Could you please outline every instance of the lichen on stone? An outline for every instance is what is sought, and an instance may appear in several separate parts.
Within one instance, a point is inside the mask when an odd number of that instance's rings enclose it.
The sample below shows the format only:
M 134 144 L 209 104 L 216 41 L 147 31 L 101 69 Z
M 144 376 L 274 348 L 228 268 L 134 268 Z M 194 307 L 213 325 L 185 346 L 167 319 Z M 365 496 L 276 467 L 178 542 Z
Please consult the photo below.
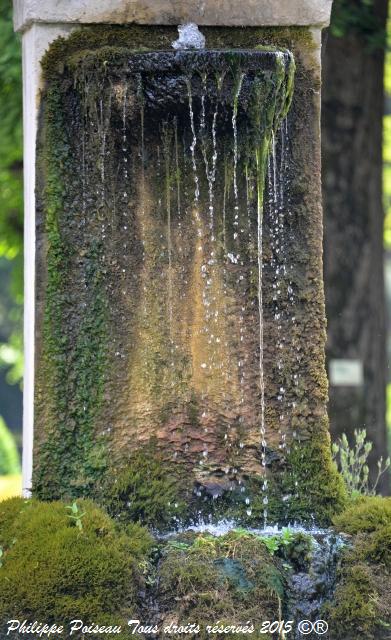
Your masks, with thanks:
M 53 43 L 42 61 L 45 78 L 38 143 L 38 328 L 35 461 L 34 482 L 35 494 L 46 499 L 89 494 L 101 500 L 125 519 L 167 525 L 175 521 L 191 522 L 200 514 L 217 519 L 226 516 L 248 525 L 263 520 L 262 471 L 258 417 L 252 404 L 259 391 L 257 373 L 249 377 L 244 397 L 250 404 L 244 425 L 236 408 L 241 405 L 240 372 L 232 354 L 240 351 L 236 330 L 224 307 L 235 307 L 235 262 L 215 269 L 211 292 L 219 313 L 216 327 L 220 342 L 212 347 L 198 329 L 202 313 L 201 262 L 207 264 L 207 250 L 192 259 L 195 215 L 189 210 L 183 219 L 184 195 L 195 192 L 188 151 L 191 142 L 181 123 L 189 108 L 188 89 L 171 82 L 173 97 L 168 110 L 165 84 L 152 78 L 161 63 L 185 80 L 195 64 L 168 53 L 175 31 L 170 27 L 85 27 Z M 243 65 L 251 64 L 251 50 L 264 56 L 267 71 L 252 69 L 255 92 L 246 84 L 243 101 L 239 106 L 238 181 L 252 203 L 256 184 L 259 195 L 263 193 L 271 138 L 290 109 L 289 176 L 293 212 L 284 223 L 293 243 L 285 248 L 294 266 L 291 284 L 299 304 L 298 324 L 287 333 L 287 340 L 300 342 L 300 356 L 287 355 L 281 370 L 276 369 L 272 313 L 270 213 L 265 206 L 265 326 L 266 414 L 268 437 L 269 518 L 271 522 L 313 518 L 326 523 L 343 502 L 343 489 L 331 463 L 325 416 L 327 387 L 324 369 L 324 309 L 319 252 L 319 185 L 313 179 L 319 169 L 313 143 L 314 88 L 318 87 L 314 39 L 309 29 L 204 29 L 211 52 L 200 61 L 193 100 L 199 118 L 204 90 L 211 104 L 217 97 L 225 114 L 220 130 L 223 140 L 232 134 L 232 95 L 237 95 Z M 234 150 L 224 143 L 220 159 L 225 184 L 216 184 L 216 211 L 226 205 L 227 225 L 234 226 Z M 289 448 L 280 451 L 277 385 L 291 382 L 298 365 L 302 374 L 295 387 L 289 388 L 287 400 L 294 409 L 291 421 L 285 418 Z M 135 461 L 152 438 L 157 442 L 149 469 L 163 496 L 144 486 Z M 242 253 L 253 264 L 243 286 L 249 307 L 257 304 L 256 243 L 254 237 Z M 237 250 L 218 220 L 216 227 L 218 262 Z M 223 386 L 217 374 L 205 384 L 201 369 L 208 360 L 218 359 L 227 373 Z M 246 357 L 258 372 L 256 343 L 245 345 Z M 210 143 L 201 135 L 198 141 L 199 161 L 210 152 Z M 169 247 L 183 258 L 181 269 L 167 256 Z M 181 329 L 176 321 L 163 327 L 162 317 L 181 318 Z M 208 192 L 208 177 L 200 171 L 199 184 Z M 213 416 L 224 395 L 226 406 L 216 420 Z M 303 437 L 297 447 L 293 441 L 294 430 Z M 251 311 L 246 323 L 249 328 L 256 320 Z M 205 234 L 209 226 L 206 219 L 198 230 Z M 141 67 L 136 57 L 149 52 Z M 256 142 L 258 150 L 257 163 L 251 151 Z M 294 58 L 298 82 L 293 84 Z M 175 481 L 178 496 L 171 500 Z M 149 127 L 157 118 L 162 125 Z M 228 81 L 222 92 L 222 77 Z

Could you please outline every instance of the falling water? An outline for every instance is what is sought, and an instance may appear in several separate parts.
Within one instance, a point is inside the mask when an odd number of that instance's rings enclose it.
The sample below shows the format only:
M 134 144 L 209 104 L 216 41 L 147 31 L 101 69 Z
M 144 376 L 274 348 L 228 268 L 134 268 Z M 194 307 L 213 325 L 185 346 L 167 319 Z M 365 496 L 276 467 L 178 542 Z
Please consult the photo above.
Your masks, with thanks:
M 288 304 L 288 315 L 291 323 L 292 333 L 291 349 L 295 355 L 294 360 L 295 366 L 292 377 L 292 383 L 294 394 L 294 399 L 290 404 L 291 415 L 294 416 L 297 400 L 298 390 L 300 382 L 301 359 L 300 358 L 300 348 L 297 342 L 296 333 L 297 321 L 296 317 L 297 313 L 297 296 L 295 295 L 294 286 L 291 276 L 294 266 L 292 263 L 288 265 L 286 270 L 288 282 L 287 290 Z M 291 230 L 289 239 L 291 244 L 295 245 L 295 226 L 293 223 L 293 215 L 290 197 L 290 186 L 288 180 L 284 180 L 286 209 L 289 226 Z M 284 175 L 287 174 L 288 161 L 287 152 L 289 141 L 289 134 L 288 119 L 286 118 L 281 127 L 281 147 L 283 151 L 284 163 Z M 296 477 L 293 478 L 295 489 L 295 497 L 298 498 L 300 489 L 298 481 Z M 292 437 L 294 442 L 299 440 L 296 430 L 293 430 Z
M 241 241 L 240 234 L 243 233 L 243 229 L 239 227 L 239 201 L 238 178 L 238 162 L 239 158 L 238 149 L 238 124 L 237 126 L 239 100 L 243 84 L 246 74 L 240 71 L 235 80 L 233 101 L 232 120 L 233 142 L 233 181 L 234 203 L 234 232 L 233 237 L 235 250 L 235 254 L 229 255 L 231 262 L 238 265 L 236 285 L 238 293 L 239 303 L 239 316 L 238 321 L 239 341 L 237 362 L 239 382 L 239 417 L 240 431 L 242 431 L 244 420 L 243 414 L 245 405 L 244 387 L 245 383 L 247 356 L 244 349 L 245 337 L 245 323 L 244 316 L 247 301 L 246 290 L 247 280 L 245 276 L 244 262 L 241 253 L 240 245 Z M 244 501 L 246 506 L 246 515 L 251 517 L 252 511 L 250 504 L 251 499 L 247 496 Z M 239 432 L 239 448 L 244 449 L 243 433 Z M 245 486 L 241 486 L 243 481 L 239 480 L 240 488 L 241 493 L 245 494 Z
M 199 190 L 199 180 L 198 178 L 195 151 L 197 143 L 197 138 L 195 129 L 194 118 L 193 103 L 191 83 L 191 79 L 186 79 L 186 82 L 188 93 L 189 112 L 192 137 L 192 141 L 190 147 L 192 161 L 194 181 L 195 185 L 194 198 L 195 203 L 198 203 L 200 191 Z
M 84 227 L 86 223 L 86 187 L 87 183 L 86 160 L 86 139 L 87 109 L 86 107 L 88 90 L 88 86 L 87 82 L 84 82 L 83 101 L 82 114 L 83 112 L 82 135 L 82 212 L 83 214 L 82 223 Z
M 233 184 L 235 199 L 235 215 L 234 224 L 237 228 L 238 225 L 239 211 L 238 197 L 237 174 L 238 152 L 238 142 L 237 125 L 238 103 L 243 81 L 245 74 L 240 72 L 237 82 L 234 95 L 233 104 L 232 124 L 234 141 L 233 144 Z M 234 236 L 235 239 L 235 233 Z
M 123 296 L 140 300 L 139 305 L 129 298 L 129 306 L 139 325 L 134 335 L 143 342 L 139 351 L 142 369 L 136 383 L 136 391 L 156 373 L 147 369 L 162 348 L 164 370 L 158 391 L 164 395 L 157 420 L 167 420 L 173 436 L 175 454 L 182 452 L 185 460 L 198 459 L 197 477 L 217 474 L 227 491 L 234 491 L 233 499 L 243 511 L 243 519 L 250 518 L 255 508 L 245 465 L 259 465 L 255 451 L 260 439 L 263 524 L 267 526 L 269 494 L 267 473 L 268 451 L 265 409 L 263 280 L 264 276 L 264 189 L 268 158 L 274 215 L 284 198 L 281 183 L 284 163 L 270 121 L 262 119 L 256 130 L 255 105 L 261 105 L 261 115 L 267 110 L 262 101 L 274 100 L 278 84 L 269 83 L 269 76 L 260 71 L 257 80 L 262 92 L 253 94 L 254 78 L 240 62 L 233 76 L 222 64 L 213 74 L 201 67 L 194 75 L 187 61 L 181 76 L 182 100 L 175 104 L 173 113 L 163 110 L 161 101 L 151 108 L 150 77 L 136 69 L 131 82 L 112 83 L 96 100 L 93 135 L 97 141 L 99 185 L 95 196 L 105 207 L 114 196 L 120 222 L 122 237 L 121 291 Z M 185 431 L 190 428 L 184 407 L 193 393 L 196 397 L 197 416 L 190 437 Z M 142 414 L 134 420 L 146 424 L 153 411 L 142 413 L 150 398 L 149 387 L 136 408 Z M 137 240 L 136 269 L 129 267 L 130 237 Z M 124 357 L 124 338 L 115 337 L 115 352 Z M 118 149 L 113 144 L 110 128 L 115 121 Z M 150 126 L 151 116 L 158 125 L 159 137 L 155 136 Z M 194 322 L 191 316 L 195 309 L 185 308 L 194 301 L 198 305 Z M 133 184 L 133 170 L 139 175 L 140 185 Z M 180 52 L 173 55 L 178 62 L 188 54 Z M 177 315 L 184 315 L 184 326 L 180 328 Z M 112 178 L 122 186 L 116 192 Z M 219 445 L 224 453 L 214 457 Z M 136 153 L 131 154 L 136 140 Z
M 272 208 L 276 218 L 275 239 L 277 255 L 284 248 L 281 246 L 283 230 L 283 198 L 281 194 L 283 177 L 277 165 L 276 136 L 272 129 L 270 142 L 264 141 L 255 152 L 257 180 L 257 232 L 256 236 L 258 284 L 257 288 L 259 335 L 259 377 L 260 411 L 261 461 L 263 480 L 262 484 L 264 512 L 264 526 L 267 527 L 268 509 L 267 448 L 265 414 L 264 343 L 263 292 L 263 194 L 265 174 L 265 166 L 270 150 L 269 171 L 269 179 L 272 195 Z M 238 319 L 239 343 L 238 351 L 239 405 L 239 422 L 243 421 L 244 389 L 247 357 L 241 353 L 245 338 L 246 282 L 243 269 L 248 268 L 240 254 L 239 236 L 245 229 L 239 229 L 238 144 L 238 105 L 245 74 L 241 71 L 235 80 L 232 106 L 233 158 L 232 183 L 234 198 L 233 239 L 235 248 L 233 253 L 227 252 L 227 238 L 226 215 L 228 184 L 228 162 L 224 157 L 224 178 L 222 211 L 223 221 L 223 244 L 225 254 L 232 264 L 238 264 L 236 286 L 237 293 L 240 297 Z M 206 118 L 207 80 L 205 73 L 202 77 L 202 92 L 200 98 L 200 117 L 199 125 L 200 147 L 208 186 L 209 204 L 209 258 L 201 268 L 204 282 L 202 296 L 205 313 L 205 330 L 210 346 L 215 338 L 211 324 L 218 312 L 214 307 L 216 300 L 213 290 L 213 275 L 215 259 L 214 186 L 216 178 L 218 153 L 217 136 L 218 97 L 209 127 Z M 195 213 L 199 239 L 203 236 L 201 219 L 198 204 L 200 197 L 200 183 L 197 171 L 196 148 L 198 144 L 195 121 L 191 81 L 187 79 L 190 126 L 192 137 L 190 148 L 193 171 Z M 251 188 L 247 164 L 245 170 L 248 234 L 250 246 L 252 241 L 251 222 Z M 280 277 L 284 277 L 286 266 L 276 267 L 276 296 L 281 294 L 281 286 Z M 211 360 L 200 365 L 209 371 L 221 369 L 222 365 L 214 361 L 211 354 Z M 278 322 L 278 333 L 281 337 L 281 320 L 277 303 L 275 317 Z M 284 450 L 286 444 L 286 434 L 281 423 L 281 446 Z M 284 404 L 285 387 L 281 384 L 279 388 L 279 400 Z M 251 515 L 250 497 L 246 497 L 245 501 L 247 516 Z M 212 156 L 209 158 L 207 138 L 211 134 Z M 218 81 L 218 96 L 223 83 L 223 76 Z M 286 418 L 282 410 L 279 417 L 282 424 Z M 203 458 L 208 457 L 208 452 L 204 449 Z M 278 347 L 282 346 L 282 339 L 278 339 Z M 244 447 L 244 442 L 239 442 L 240 447 Z M 202 251 L 201 243 L 197 248 Z M 205 411 L 201 417 L 207 417 Z M 242 485 L 241 492 L 246 489 Z M 214 352 L 211 346 L 210 354 Z
M 165 158 L 165 176 L 166 206 L 167 228 L 166 230 L 167 242 L 168 266 L 168 305 L 169 327 L 170 350 L 171 356 L 171 367 L 175 364 L 172 362 L 174 349 L 173 338 L 173 284 L 172 280 L 173 276 L 172 263 L 172 242 L 171 219 L 171 196 L 170 173 L 170 147 L 171 139 L 168 131 L 166 129 L 165 134 L 164 154 Z
M 260 422 L 261 446 L 261 462 L 263 474 L 264 510 L 264 526 L 266 529 L 267 523 L 267 506 L 268 502 L 267 489 L 266 466 L 266 450 L 267 444 L 266 440 L 265 417 L 265 396 L 264 373 L 264 365 L 263 361 L 264 349 L 263 304 L 263 184 L 264 178 L 262 168 L 262 163 L 261 150 L 257 149 L 256 154 L 257 176 L 257 244 L 258 266 L 258 309 L 259 331 L 259 380 L 261 409 Z
M 122 145 L 123 159 L 122 157 L 123 165 L 123 176 L 124 184 L 126 185 L 128 181 L 128 156 L 127 137 L 126 133 L 127 127 L 127 108 L 128 88 L 126 84 L 123 93 L 122 119 Z M 123 198 L 126 203 L 127 200 L 127 192 L 123 192 Z
M 273 313 L 276 324 L 277 367 L 281 376 L 283 366 L 285 337 L 283 332 L 284 320 L 284 309 L 281 303 L 286 272 L 286 259 L 284 225 L 285 204 L 281 195 L 285 178 L 283 167 L 278 167 L 275 132 L 272 132 L 271 154 L 269 158 L 269 187 L 271 192 L 269 205 L 271 214 L 271 245 L 273 253 L 272 260 L 272 266 L 274 270 L 273 293 Z M 278 418 L 280 425 L 279 429 L 280 437 L 280 449 L 284 452 L 286 445 L 286 432 L 284 427 L 285 393 L 285 381 L 280 378 L 278 384 L 277 400 L 280 406 Z M 281 145 L 281 156 L 284 152 L 283 144 Z
M 110 90 L 105 101 L 102 95 L 99 100 L 98 113 L 98 132 L 100 140 L 100 156 L 99 161 L 100 171 L 101 203 L 101 207 L 103 207 L 105 203 L 106 192 L 105 189 L 106 183 L 105 174 L 107 137 L 110 125 L 112 101 L 113 95 L 111 90 Z
M 178 138 L 178 122 L 176 117 L 174 120 L 174 131 L 175 153 L 175 172 L 176 180 L 177 202 L 177 215 L 180 222 L 181 216 L 181 189 L 180 176 L 179 161 Z
M 276 331 L 277 367 L 279 374 L 277 397 L 279 409 L 278 413 L 280 441 L 279 447 L 283 455 L 290 453 L 291 439 L 288 440 L 288 420 L 292 424 L 295 414 L 300 372 L 300 354 L 297 350 L 296 337 L 296 306 L 297 302 L 291 277 L 293 264 L 289 259 L 289 250 L 287 233 L 290 229 L 289 245 L 293 245 L 295 240 L 290 193 L 288 172 L 288 146 L 289 142 L 287 117 L 281 124 L 279 132 L 279 140 L 277 145 L 277 136 L 273 135 L 268 167 L 269 185 L 269 204 L 272 257 L 271 266 L 274 273 L 273 284 L 273 315 Z M 294 368 L 290 380 L 282 377 L 284 361 L 288 357 L 289 353 L 293 355 Z M 295 497 L 299 498 L 299 482 L 293 477 L 294 491 Z M 293 442 L 297 439 L 297 433 L 293 428 L 292 437 Z M 290 399 L 287 398 L 287 384 L 289 388 Z M 291 498 L 290 494 L 287 499 Z

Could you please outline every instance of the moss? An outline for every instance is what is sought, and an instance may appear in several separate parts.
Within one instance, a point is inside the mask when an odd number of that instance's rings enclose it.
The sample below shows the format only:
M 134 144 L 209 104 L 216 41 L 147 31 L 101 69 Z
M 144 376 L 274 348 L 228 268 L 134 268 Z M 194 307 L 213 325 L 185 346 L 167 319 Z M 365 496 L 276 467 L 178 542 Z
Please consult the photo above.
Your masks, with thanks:
M 374 640 L 375 636 L 376 621 L 378 615 L 375 601 L 376 591 L 370 572 L 366 566 L 357 564 L 345 570 L 341 581 L 337 586 L 333 601 L 325 610 L 334 640 L 354 640 L 358 637 L 369 640 Z
M 270 465 L 270 474 L 268 482 L 268 496 L 267 515 L 268 523 L 288 524 L 294 521 L 304 523 L 316 523 L 322 526 L 330 525 L 336 513 L 340 513 L 347 503 L 347 494 L 343 480 L 331 458 L 329 435 L 320 429 L 318 434 L 304 442 L 294 442 L 288 454 L 283 468 L 278 460 Z M 262 485 L 264 478 L 255 476 L 246 479 L 246 495 L 236 492 L 225 496 L 220 502 L 220 511 L 235 519 L 246 526 L 258 526 L 263 523 L 264 510 Z M 246 511 L 243 507 L 245 495 L 250 497 L 251 511 L 250 515 L 246 515 Z M 216 501 L 215 510 L 219 508 L 219 501 Z
M 39 497 L 49 499 L 88 493 L 106 468 L 103 436 L 94 433 L 94 423 L 103 397 L 107 341 L 106 337 L 107 303 L 104 293 L 99 258 L 102 252 L 102 246 L 95 239 L 85 251 L 85 275 L 88 282 L 88 293 L 82 291 L 84 312 L 77 321 L 68 307 L 73 294 L 68 287 L 72 277 L 72 266 L 80 248 L 72 246 L 67 237 L 67 225 L 74 225 L 68 199 L 72 197 L 71 193 L 73 163 L 69 157 L 70 143 L 62 107 L 61 89 L 54 80 L 46 94 L 44 111 L 42 116 L 41 139 L 44 149 L 39 157 L 40 169 L 46 185 L 40 194 L 47 242 L 47 277 L 43 332 L 42 367 L 39 372 L 37 385 L 38 417 L 45 416 L 45 438 L 40 448 L 34 475 L 34 492 Z
M 84 51 L 88 54 L 92 50 L 108 47 L 111 52 L 111 58 L 116 59 L 115 51 L 128 50 L 142 52 L 154 50 L 172 50 L 171 44 L 178 36 L 177 29 L 173 27 L 156 26 L 148 27 L 138 25 L 124 26 L 118 26 L 95 25 L 85 27 L 74 32 L 67 39 L 60 37 L 54 42 L 43 58 L 42 65 L 46 79 L 56 77 L 63 72 L 65 58 Z M 251 49 L 255 48 L 272 50 L 276 48 L 280 50 L 285 47 L 290 49 L 301 48 L 314 53 L 318 48 L 310 29 L 303 27 L 265 27 L 261 28 L 203 27 L 202 31 L 206 36 L 208 48 L 224 49 L 237 48 Z
M 31 506 L 32 502 L 31 500 L 25 500 L 19 497 L 14 497 L 0 502 L 0 545 L 4 548 L 10 547 L 14 537 L 14 523 L 20 516 L 23 511 Z
M 380 526 L 377 530 L 366 536 L 358 542 L 356 546 L 358 554 L 366 560 L 372 563 L 376 563 L 384 565 L 389 569 L 391 569 L 391 522 L 386 526 Z
M 378 496 L 369 497 L 367 496 L 358 499 L 344 511 L 340 514 L 334 517 L 333 522 L 336 528 L 340 531 L 350 534 L 356 534 L 360 532 L 372 532 L 384 526 L 391 526 L 391 498 L 385 498 Z
M 280 552 L 287 561 L 290 562 L 295 571 L 300 571 L 302 572 L 308 570 L 312 558 L 314 546 L 313 539 L 311 536 L 303 533 L 298 533 L 291 537 L 292 539 L 282 546 Z
M 161 530 L 189 524 L 205 519 L 215 523 L 225 518 L 231 519 L 241 526 L 258 527 L 263 525 L 265 506 L 263 502 L 263 477 L 249 476 L 244 482 L 245 492 L 238 486 L 231 491 L 227 490 L 213 500 L 204 492 L 197 498 L 197 491 L 179 483 L 172 467 L 152 448 L 144 452 L 140 451 L 128 459 L 125 468 L 113 476 L 108 489 L 104 487 L 102 499 L 111 513 L 124 521 L 135 520 Z M 336 514 L 347 505 L 347 495 L 343 481 L 329 454 L 329 438 L 319 436 L 311 441 L 295 444 L 287 458 L 287 465 L 285 469 L 272 465 L 268 488 L 267 520 L 269 524 L 288 524 L 293 521 L 312 524 L 315 520 L 321 526 L 329 526 Z M 287 496 L 289 500 L 281 500 L 281 496 Z
M 290 514 L 293 519 L 300 521 L 309 521 L 312 517 L 318 524 L 329 525 L 334 515 L 343 509 L 347 501 L 347 494 L 343 480 L 331 458 L 329 436 L 325 430 L 319 429 L 319 434 L 313 434 L 310 440 L 294 444 L 290 453 L 287 457 L 288 471 L 283 477 L 283 492 L 293 496 L 290 502 Z
M 333 640 L 355 640 L 359 632 L 361 637 L 369 640 L 387 638 L 391 621 L 391 591 L 390 587 L 391 567 L 391 499 L 378 497 L 362 497 L 333 519 L 337 528 L 353 536 L 351 543 L 345 551 L 339 573 L 337 587 L 332 601 L 328 605 L 325 613 L 330 621 Z
M 159 569 L 160 602 L 164 623 L 168 625 L 171 620 L 184 624 L 190 621 L 199 622 L 201 629 L 197 637 L 204 638 L 210 637 L 204 628 L 206 624 L 237 625 L 251 621 L 255 628 L 259 628 L 264 620 L 277 620 L 280 614 L 286 586 L 281 563 L 268 553 L 264 544 L 253 535 L 244 536 L 233 532 L 218 539 L 208 535 L 187 536 L 169 542 L 165 547 Z M 238 634 L 226 633 L 225 637 L 238 637 Z
M 126 616 L 134 614 L 138 608 L 138 590 L 144 584 L 137 566 L 151 550 L 152 541 L 147 531 L 135 525 L 127 533 L 119 529 L 107 514 L 90 501 L 82 500 L 77 503 L 81 515 L 82 529 L 76 527 L 63 502 L 42 503 L 32 500 L 12 499 L 1 504 L 0 544 L 4 549 L 3 564 L 0 570 L 0 619 L 32 617 L 55 623 L 71 621 L 75 616 L 97 622 L 123 623 L 126 628 Z
M 381 640 L 389 638 L 389 629 L 391 625 L 390 550 L 390 528 L 383 528 L 371 534 L 362 534 L 354 542 L 353 546 L 345 552 L 339 572 L 336 589 L 333 598 L 324 608 L 324 617 L 330 622 L 331 637 L 336 640 L 356 640 L 358 632 L 360 638 Z
M 103 488 L 102 499 L 110 513 L 124 523 L 139 522 L 161 531 L 172 528 L 179 522 L 183 520 L 186 512 L 186 506 L 180 494 L 177 478 L 173 474 L 169 467 L 159 455 L 152 445 L 144 450 L 135 452 L 133 456 L 126 460 L 126 466 L 117 472 Z

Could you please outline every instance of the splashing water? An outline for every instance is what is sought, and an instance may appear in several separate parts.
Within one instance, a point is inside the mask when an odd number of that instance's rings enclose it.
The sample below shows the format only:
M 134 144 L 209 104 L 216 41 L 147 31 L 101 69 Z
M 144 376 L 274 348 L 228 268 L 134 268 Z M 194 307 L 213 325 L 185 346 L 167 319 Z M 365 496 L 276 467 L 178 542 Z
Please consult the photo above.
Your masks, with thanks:
M 179 534 L 185 533 L 190 531 L 196 533 L 207 533 L 216 537 L 221 537 L 239 529 L 238 525 L 234 520 L 225 519 L 216 523 L 212 523 L 205 521 L 201 521 L 196 524 L 178 528 L 161 536 L 164 540 Z M 296 523 L 292 523 L 284 527 L 277 525 L 268 525 L 262 528 L 248 527 L 242 530 L 250 534 L 266 536 L 275 536 L 282 535 L 287 529 L 293 534 L 297 534 L 301 533 L 315 536 L 323 535 L 327 535 L 331 533 L 330 529 L 321 528 L 314 526 L 304 526 Z
M 176 41 L 172 42 L 172 46 L 175 50 L 198 49 L 205 49 L 205 37 L 199 30 L 198 26 L 194 23 L 186 23 L 178 26 L 179 37 Z

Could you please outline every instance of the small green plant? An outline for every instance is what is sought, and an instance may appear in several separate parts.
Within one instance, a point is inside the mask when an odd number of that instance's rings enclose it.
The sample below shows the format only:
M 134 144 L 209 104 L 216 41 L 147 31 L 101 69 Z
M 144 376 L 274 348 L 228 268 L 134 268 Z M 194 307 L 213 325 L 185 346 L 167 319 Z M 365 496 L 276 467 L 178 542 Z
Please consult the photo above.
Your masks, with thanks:
M 238 538 L 246 538 L 251 537 L 263 543 L 271 555 L 273 555 L 279 551 L 281 547 L 289 546 L 294 541 L 295 533 L 288 528 L 283 528 L 281 532 L 277 535 L 268 535 L 256 534 L 242 528 L 234 529 L 235 536 Z
M 287 528 L 283 528 L 280 537 L 280 541 L 281 545 L 286 546 L 290 545 L 294 540 L 295 536 L 295 534 L 291 529 Z
M 263 543 L 271 554 L 277 553 L 280 549 L 286 547 L 290 545 L 294 539 L 295 534 L 288 528 L 283 528 L 280 534 L 273 536 L 261 535 L 257 536 L 258 539 L 263 542 Z
M 366 429 L 356 429 L 354 432 L 354 442 L 351 447 L 345 432 L 332 447 L 333 458 L 339 468 L 342 475 L 345 481 L 347 489 L 352 496 L 359 495 L 375 495 L 377 487 L 382 476 L 390 468 L 390 460 L 389 456 L 385 461 L 382 456 L 377 463 L 377 475 L 371 486 L 369 476 L 368 458 L 373 446 L 371 442 L 366 440 Z
M 76 501 L 74 501 L 71 505 L 66 507 L 66 509 L 70 510 L 71 512 L 68 516 L 74 523 L 77 528 L 81 531 L 83 530 L 83 526 L 82 519 L 86 514 L 85 512 L 81 512 L 78 506 Z
M 279 550 L 280 546 L 280 540 L 278 537 L 274 536 L 259 536 L 259 540 L 263 543 L 271 555 L 273 555 Z
M 171 541 L 168 541 L 167 546 L 170 548 L 178 550 L 186 551 L 189 549 L 190 545 L 186 543 L 173 540 L 169 540 Z

